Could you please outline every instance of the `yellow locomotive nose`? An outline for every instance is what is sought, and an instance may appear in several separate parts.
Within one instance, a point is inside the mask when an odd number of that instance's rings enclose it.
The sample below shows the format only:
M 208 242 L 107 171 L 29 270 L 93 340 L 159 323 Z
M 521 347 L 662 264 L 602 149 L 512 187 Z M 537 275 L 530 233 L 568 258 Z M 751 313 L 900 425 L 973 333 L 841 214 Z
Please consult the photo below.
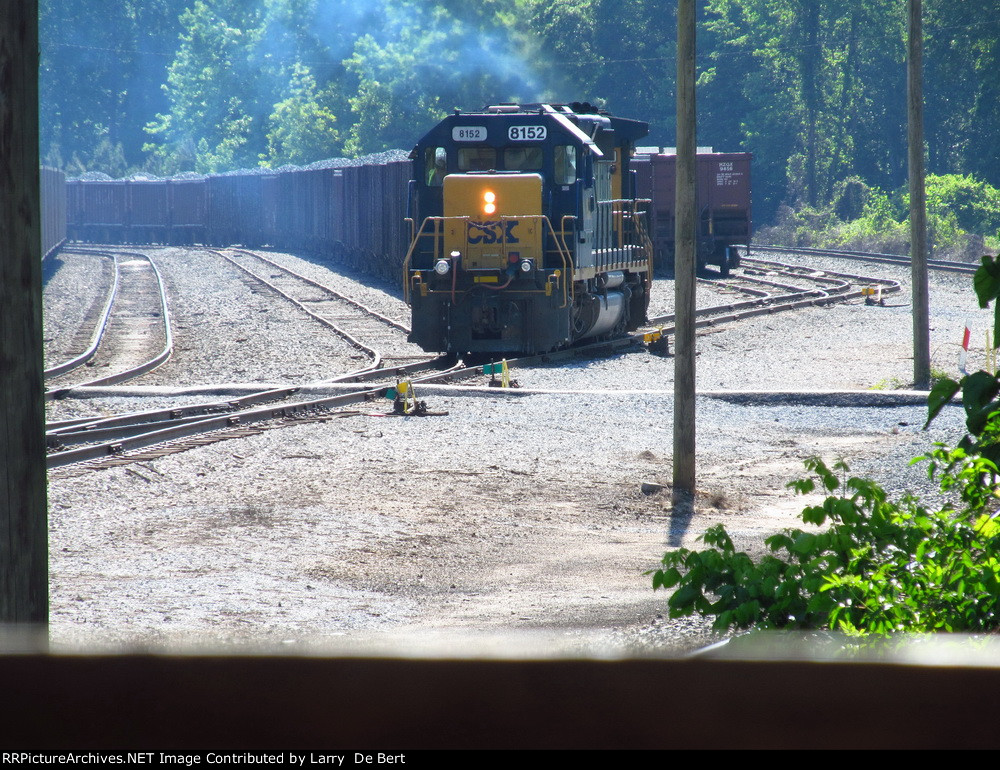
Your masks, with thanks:
M 444 229 L 444 253 L 456 250 L 462 253 L 461 270 L 509 270 L 509 254 L 516 254 L 518 259 L 534 259 L 536 264 L 542 264 L 542 178 L 538 173 L 475 174 L 450 174 L 445 177 L 443 187 L 443 208 L 446 221 Z

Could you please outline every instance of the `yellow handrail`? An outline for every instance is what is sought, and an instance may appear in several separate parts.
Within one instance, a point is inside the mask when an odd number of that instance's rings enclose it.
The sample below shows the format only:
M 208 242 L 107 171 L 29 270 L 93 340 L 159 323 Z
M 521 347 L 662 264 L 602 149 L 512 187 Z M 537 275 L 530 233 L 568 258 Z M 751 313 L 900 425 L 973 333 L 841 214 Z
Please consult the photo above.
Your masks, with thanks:
M 433 239 L 433 262 L 440 258 L 439 250 L 444 234 L 444 221 L 459 221 L 468 222 L 472 218 L 468 216 L 455 216 L 453 217 L 426 217 L 422 223 L 419 230 L 413 238 L 403 262 L 404 286 L 404 302 L 410 303 L 410 286 L 409 267 L 413 253 L 422 237 L 429 234 Z M 564 241 L 559 237 L 546 215 L 521 215 L 519 216 L 502 216 L 500 221 L 514 218 L 525 220 L 541 220 L 547 227 L 562 263 L 563 304 L 559 307 L 565 308 L 571 299 L 575 300 L 573 281 L 574 268 L 570 252 Z M 425 233 L 428 223 L 433 223 L 433 233 Z M 506 255 L 506 239 L 504 234 L 503 248 Z

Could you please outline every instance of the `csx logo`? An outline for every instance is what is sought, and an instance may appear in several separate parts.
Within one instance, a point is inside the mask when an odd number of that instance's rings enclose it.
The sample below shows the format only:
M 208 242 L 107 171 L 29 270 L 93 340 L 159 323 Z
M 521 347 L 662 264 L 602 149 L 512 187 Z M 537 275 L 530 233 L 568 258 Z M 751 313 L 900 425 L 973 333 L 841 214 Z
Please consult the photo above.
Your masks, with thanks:
M 515 228 L 520 224 L 520 220 L 505 220 L 503 221 L 490 221 L 480 222 L 468 221 L 467 226 L 467 243 L 472 244 L 494 244 L 499 242 L 512 243 L 520 243 L 514 232 Z

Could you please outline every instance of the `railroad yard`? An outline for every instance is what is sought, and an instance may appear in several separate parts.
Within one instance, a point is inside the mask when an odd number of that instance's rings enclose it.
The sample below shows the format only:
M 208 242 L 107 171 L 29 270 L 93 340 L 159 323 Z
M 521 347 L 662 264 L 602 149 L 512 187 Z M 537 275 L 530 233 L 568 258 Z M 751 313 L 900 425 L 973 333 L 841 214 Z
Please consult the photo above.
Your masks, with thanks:
M 113 647 L 236 644 L 302 649 L 333 643 L 367 648 L 462 638 L 502 650 L 515 638 L 565 651 L 687 651 L 716 640 L 701 620 L 668 620 L 664 592 L 653 593 L 646 575 L 668 547 L 693 546 L 706 527 L 720 521 L 748 548 L 782 526 L 792 526 L 803 503 L 784 488 L 809 456 L 846 457 L 856 472 L 872 476 L 897 493 L 930 489 L 924 468 L 908 466 L 909 458 L 961 435 L 961 409 L 949 407 L 929 431 L 921 431 L 927 408 L 904 391 L 912 375 L 908 268 L 759 252 L 753 256 L 901 284 L 877 306 L 856 298 L 769 315 L 725 321 L 698 331 L 699 499 L 690 521 L 671 516 L 669 489 L 655 490 L 671 476 L 673 360 L 638 349 L 512 370 L 520 389 L 487 388 L 488 375 L 452 384 L 414 385 L 430 414 L 399 417 L 385 398 L 258 424 L 241 424 L 122 462 L 76 463 L 49 471 L 51 632 L 53 645 Z M 349 296 L 404 326 L 410 318 L 396 286 L 368 286 L 318 260 L 267 252 L 274 265 L 226 251 L 258 278 L 208 249 L 147 247 L 136 251 L 153 259 L 163 277 L 173 338 L 173 356 L 161 367 L 119 386 L 100 386 L 49 402 L 49 422 L 228 400 L 267 388 L 309 385 L 295 399 L 345 392 L 329 381 L 371 365 L 372 356 L 305 312 L 342 320 L 347 314 L 317 287 L 292 289 L 280 265 Z M 46 367 L 79 354 L 105 302 L 112 273 L 111 258 L 68 248 L 47 266 L 45 292 Z M 931 274 L 931 346 L 934 368 L 955 375 L 964 325 L 974 332 L 968 368 L 978 367 L 991 312 L 978 309 L 968 274 Z M 747 260 L 729 279 L 699 282 L 698 308 L 747 301 L 766 281 L 774 295 L 832 287 L 805 274 Z M 398 329 L 354 329 L 354 337 L 375 337 L 389 367 L 418 359 Z M 154 304 L 122 348 L 163 347 Z M 97 378 L 117 364 L 98 356 L 83 375 L 65 375 L 47 385 L 55 390 Z M 674 283 L 657 279 L 649 316 L 670 313 Z M 298 292 L 299 305 L 280 296 L 258 279 Z M 140 260 L 123 253 L 117 261 L 133 269 Z M 850 280 L 852 290 L 873 281 Z

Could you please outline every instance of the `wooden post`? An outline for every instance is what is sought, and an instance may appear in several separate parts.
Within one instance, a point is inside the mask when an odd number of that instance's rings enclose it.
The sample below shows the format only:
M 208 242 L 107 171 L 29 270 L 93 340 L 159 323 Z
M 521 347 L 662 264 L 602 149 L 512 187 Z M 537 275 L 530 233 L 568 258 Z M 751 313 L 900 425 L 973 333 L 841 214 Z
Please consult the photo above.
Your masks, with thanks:
M 673 461 L 673 505 L 675 510 L 691 512 L 693 508 L 696 476 L 695 453 L 695 387 L 696 229 L 696 151 L 695 66 L 695 0 L 678 0 L 677 61 L 677 145 L 676 168 L 675 258 L 675 359 Z
M 925 186 L 922 75 L 922 41 L 921 0 L 909 0 L 908 15 L 908 138 L 910 213 L 913 332 L 914 384 L 915 389 L 930 389 L 929 299 L 927 267 L 926 205 Z
M 41 246 L 38 123 L 38 67 L 37 0 L 0 0 L 0 235 L 0 623 L 48 624 L 48 575 L 41 304 Z

